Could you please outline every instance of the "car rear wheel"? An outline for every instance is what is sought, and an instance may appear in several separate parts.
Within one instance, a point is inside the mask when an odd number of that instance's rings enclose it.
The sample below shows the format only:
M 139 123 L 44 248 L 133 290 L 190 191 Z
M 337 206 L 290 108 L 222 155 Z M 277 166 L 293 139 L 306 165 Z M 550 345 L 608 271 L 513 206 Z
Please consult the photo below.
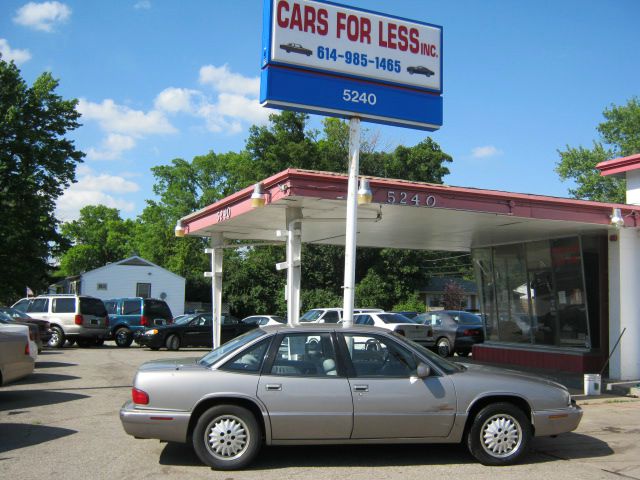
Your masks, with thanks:
M 445 357 L 447 357 L 451 355 L 451 345 L 450 341 L 445 337 L 443 337 L 437 340 L 437 352 L 440 356 Z
M 130 330 L 126 328 L 122 327 L 116 330 L 114 337 L 115 342 L 118 347 L 122 348 L 126 348 L 130 346 L 133 341 L 133 336 Z
M 167 349 L 170 350 L 177 351 L 180 347 L 180 339 L 177 335 L 173 334 L 168 336 L 165 343 Z
M 486 406 L 477 414 L 467 435 L 467 445 L 470 452 L 478 461 L 484 465 L 494 466 L 509 465 L 516 463 L 528 449 L 531 436 L 531 425 L 524 412 L 513 404 L 501 402 Z
M 63 330 L 57 326 L 52 326 L 51 329 L 51 338 L 49 339 L 48 346 L 55 348 L 60 348 L 64 345 L 65 341 L 65 336 Z
M 194 449 L 203 463 L 217 470 L 233 470 L 242 468 L 249 464 L 256 456 L 262 444 L 261 432 L 254 415 L 247 409 L 233 405 L 220 405 L 208 409 L 198 420 L 192 438 Z

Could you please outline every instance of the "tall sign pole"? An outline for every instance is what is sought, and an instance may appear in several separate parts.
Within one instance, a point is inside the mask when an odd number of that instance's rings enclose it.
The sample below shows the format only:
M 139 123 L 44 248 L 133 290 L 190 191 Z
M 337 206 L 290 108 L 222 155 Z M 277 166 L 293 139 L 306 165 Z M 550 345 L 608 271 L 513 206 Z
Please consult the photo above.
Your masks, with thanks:
M 355 294 L 355 281 L 357 218 L 357 187 L 359 168 L 360 134 L 360 120 L 357 116 L 350 119 L 349 142 L 349 169 L 346 225 L 344 282 L 343 317 L 343 325 L 350 328 L 353 324 L 353 313 Z

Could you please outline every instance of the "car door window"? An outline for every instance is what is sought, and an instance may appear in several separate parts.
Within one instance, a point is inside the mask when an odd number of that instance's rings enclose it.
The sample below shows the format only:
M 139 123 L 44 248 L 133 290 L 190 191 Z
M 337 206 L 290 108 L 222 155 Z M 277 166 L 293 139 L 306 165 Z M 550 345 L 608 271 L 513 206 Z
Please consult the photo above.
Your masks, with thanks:
M 416 375 L 417 363 L 412 353 L 391 340 L 375 335 L 367 335 L 345 334 L 344 336 L 351 361 L 357 377 L 389 377 L 402 378 Z
M 340 319 L 337 311 L 327 311 L 323 318 L 325 324 L 326 323 L 338 323 Z
M 117 302 L 115 301 L 105 301 L 104 304 L 108 314 L 116 314 L 117 312 Z
M 75 298 L 57 298 L 53 300 L 52 309 L 52 313 L 75 313 L 76 310 L 75 305 Z
M 141 302 L 138 300 L 125 300 L 123 303 L 123 310 L 122 315 L 141 315 Z
M 266 339 L 251 347 L 236 356 L 222 366 L 220 370 L 238 371 L 251 373 L 255 373 L 260 371 L 270 340 L 271 339 Z
M 212 318 L 211 316 L 199 316 L 194 323 L 194 325 L 203 327 L 206 326 L 211 326 Z
M 278 346 L 277 354 L 269 373 L 272 375 L 317 377 L 337 375 L 335 351 L 329 333 L 320 333 L 318 334 L 291 334 L 283 336 Z
M 49 299 L 45 298 L 38 298 L 34 300 L 29 306 L 27 310 L 28 313 L 48 313 L 48 305 Z

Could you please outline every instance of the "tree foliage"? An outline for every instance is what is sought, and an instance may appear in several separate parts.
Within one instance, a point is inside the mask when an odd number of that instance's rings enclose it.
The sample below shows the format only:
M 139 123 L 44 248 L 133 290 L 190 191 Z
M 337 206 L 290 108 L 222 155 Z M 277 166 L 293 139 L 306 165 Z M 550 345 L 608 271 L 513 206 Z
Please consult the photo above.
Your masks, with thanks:
M 581 147 L 568 147 L 563 151 L 559 151 L 560 159 L 556 167 L 556 171 L 562 180 L 573 180 L 577 187 L 569 189 L 569 193 L 576 198 L 607 202 L 625 203 L 625 180 L 608 176 L 603 178 L 595 167 L 600 162 L 608 160 L 618 156 L 625 156 L 640 153 L 640 100 L 636 97 L 632 97 L 625 105 L 619 106 L 613 105 L 602 112 L 605 120 L 596 127 L 600 135 L 600 140 L 594 141 L 592 149 Z
M 59 253 L 64 244 L 62 238 L 57 230 L 58 223 L 54 215 L 56 201 L 66 187 L 75 181 L 75 168 L 84 156 L 65 135 L 79 126 L 75 99 L 66 100 L 55 93 L 59 83 L 48 73 L 42 73 L 30 87 L 22 78 L 19 70 L 13 62 L 8 63 L 0 57 L 0 210 L 2 217 L 0 224 L 0 263 L 3 267 L 3 274 L 0 283 L 0 303 L 8 302 L 24 295 L 27 285 L 35 290 L 46 285 L 49 271 L 49 259 Z

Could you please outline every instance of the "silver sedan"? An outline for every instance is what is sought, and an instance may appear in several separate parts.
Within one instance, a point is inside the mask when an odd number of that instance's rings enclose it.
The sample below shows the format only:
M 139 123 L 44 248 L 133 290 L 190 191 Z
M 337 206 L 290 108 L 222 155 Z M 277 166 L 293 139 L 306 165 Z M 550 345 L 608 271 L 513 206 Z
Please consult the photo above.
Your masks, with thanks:
M 576 429 L 583 414 L 563 385 L 521 373 L 474 365 L 453 363 L 396 333 L 374 327 L 345 328 L 335 325 L 310 325 L 291 327 L 283 325 L 256 329 L 236 338 L 198 359 L 149 362 L 142 365 L 135 376 L 131 398 L 119 411 L 125 432 L 135 437 L 190 443 L 203 463 L 220 470 L 239 469 L 249 464 L 263 445 L 401 443 L 465 443 L 473 456 L 484 465 L 506 465 L 516 463 L 526 452 L 532 436 L 556 435 Z

